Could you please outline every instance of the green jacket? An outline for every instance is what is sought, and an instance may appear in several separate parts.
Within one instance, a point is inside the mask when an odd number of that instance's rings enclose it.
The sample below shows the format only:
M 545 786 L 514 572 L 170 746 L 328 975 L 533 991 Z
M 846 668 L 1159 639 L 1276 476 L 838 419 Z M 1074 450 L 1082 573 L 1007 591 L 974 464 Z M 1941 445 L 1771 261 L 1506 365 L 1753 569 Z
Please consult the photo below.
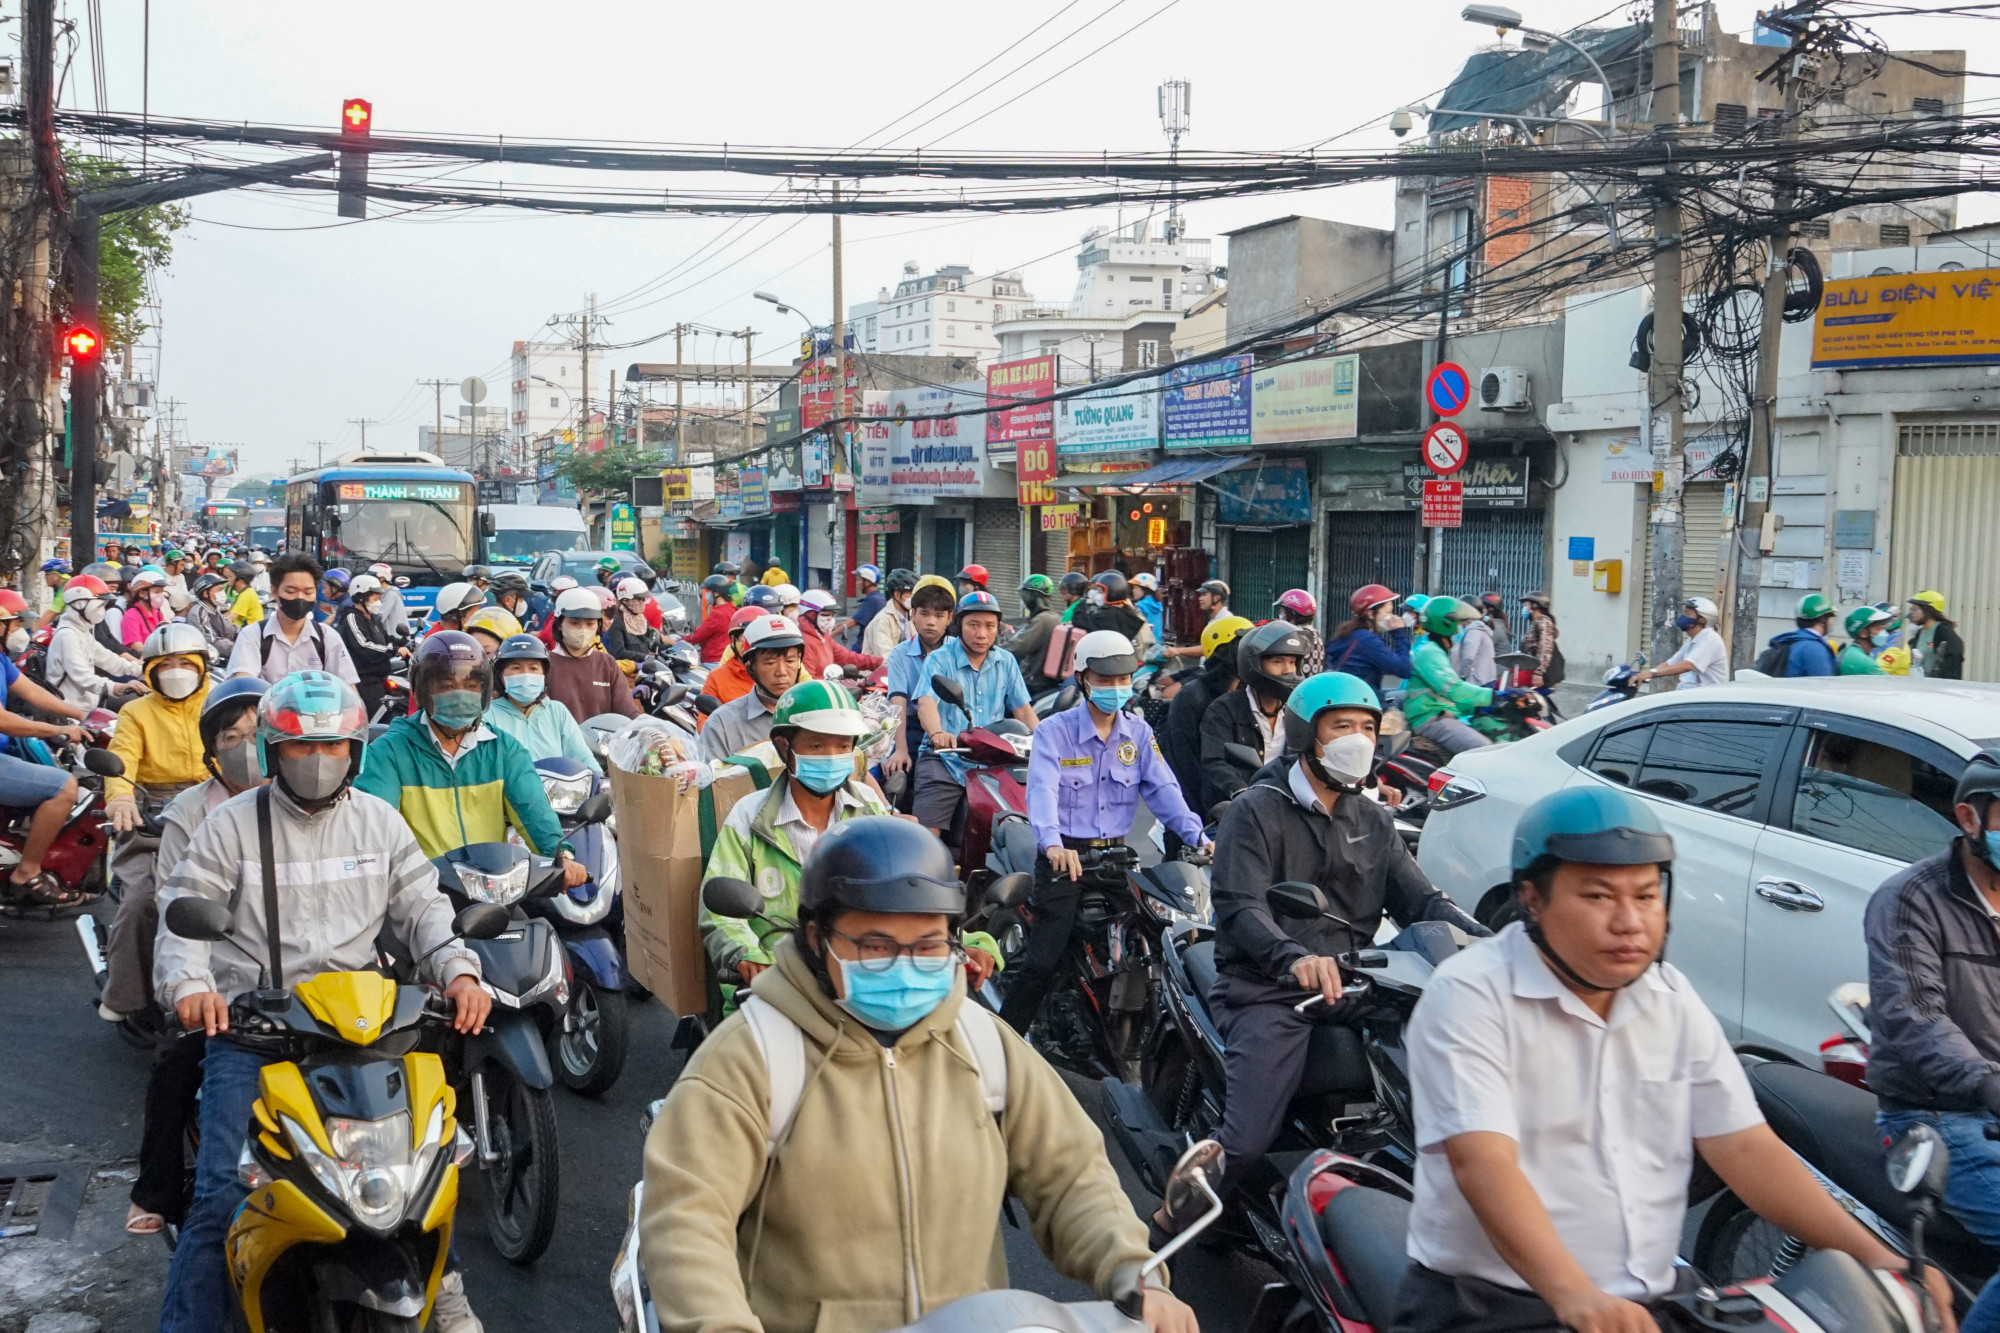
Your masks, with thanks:
M 482 726 L 475 731 L 471 750 L 461 749 L 455 767 L 443 754 L 423 714 L 398 717 L 383 736 L 367 744 L 355 787 L 396 806 L 428 859 L 473 843 L 503 841 L 511 824 L 536 853 L 552 856 L 562 844 L 561 824 L 548 802 L 529 754 L 515 739 Z
M 1865 650 L 1854 644 L 1850 643 L 1841 647 L 1837 656 L 1837 675 L 1886 675 L 1883 669 Z
M 1463 720 L 1475 709 L 1490 704 L 1494 694 L 1493 690 L 1466 682 L 1452 669 L 1448 653 L 1427 634 L 1411 652 L 1414 673 L 1407 685 L 1402 707 L 1412 731 L 1441 716 Z

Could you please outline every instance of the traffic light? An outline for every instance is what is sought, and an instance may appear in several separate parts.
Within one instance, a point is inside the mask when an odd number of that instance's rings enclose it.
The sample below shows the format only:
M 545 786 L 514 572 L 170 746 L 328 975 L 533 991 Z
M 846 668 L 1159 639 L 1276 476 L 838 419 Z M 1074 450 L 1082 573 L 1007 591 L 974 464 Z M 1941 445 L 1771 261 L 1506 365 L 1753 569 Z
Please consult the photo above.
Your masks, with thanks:
M 366 190 L 369 154 L 364 150 L 343 150 L 340 154 L 338 177 L 338 217 L 359 219 L 367 217 L 367 200 Z M 372 125 L 372 103 L 362 98 L 349 98 L 343 101 L 341 111 L 341 137 L 344 142 L 365 141 L 369 138 Z
M 66 330 L 62 340 L 63 350 L 73 366 L 82 365 L 94 366 L 100 361 L 102 349 L 102 339 L 98 332 L 86 326 L 79 325 Z

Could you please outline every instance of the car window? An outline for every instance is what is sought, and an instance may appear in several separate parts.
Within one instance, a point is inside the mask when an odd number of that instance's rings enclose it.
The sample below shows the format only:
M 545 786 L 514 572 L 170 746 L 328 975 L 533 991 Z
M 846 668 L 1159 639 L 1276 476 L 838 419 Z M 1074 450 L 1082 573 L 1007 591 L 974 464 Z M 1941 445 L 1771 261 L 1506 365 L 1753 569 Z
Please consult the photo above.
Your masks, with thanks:
M 1920 757 L 1886 744 L 1815 728 L 1811 733 L 1793 804 L 1792 829 L 1827 841 L 1911 863 L 1947 847 L 1958 831 L 1951 817 L 1955 778 Z
M 1789 729 L 1779 725 L 1716 720 L 1690 720 L 1656 725 L 1633 787 L 1647 794 L 1720 812 L 1749 817 L 1753 810 L 1766 772 L 1776 761 Z
M 1637 768 L 1645 753 L 1652 729 L 1649 725 L 1621 731 L 1602 738 L 1586 767 L 1599 776 L 1621 785 L 1631 786 Z

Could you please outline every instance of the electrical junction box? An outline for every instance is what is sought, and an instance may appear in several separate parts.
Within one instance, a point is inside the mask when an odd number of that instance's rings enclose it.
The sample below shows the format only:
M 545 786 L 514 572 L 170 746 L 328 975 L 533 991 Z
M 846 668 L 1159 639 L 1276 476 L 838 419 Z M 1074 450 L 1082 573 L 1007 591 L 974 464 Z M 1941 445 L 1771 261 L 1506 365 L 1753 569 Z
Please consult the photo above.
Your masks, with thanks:
M 1524 369 L 1509 367 L 1491 367 L 1482 372 L 1479 381 L 1480 406 L 1483 410 L 1516 411 L 1532 410 L 1530 377 Z
M 1595 560 L 1592 565 L 1592 581 L 1593 591 L 1615 594 L 1622 592 L 1622 559 L 1614 559 Z

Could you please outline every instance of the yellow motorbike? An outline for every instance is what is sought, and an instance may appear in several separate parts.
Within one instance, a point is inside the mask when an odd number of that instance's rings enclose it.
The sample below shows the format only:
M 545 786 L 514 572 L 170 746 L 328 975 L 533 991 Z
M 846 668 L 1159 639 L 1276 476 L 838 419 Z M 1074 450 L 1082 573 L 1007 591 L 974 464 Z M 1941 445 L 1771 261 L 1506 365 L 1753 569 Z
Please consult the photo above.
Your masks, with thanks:
M 289 989 L 263 987 L 236 997 L 230 1008 L 230 1040 L 276 1059 L 264 1068 L 237 1171 L 249 1194 L 231 1221 L 224 1248 L 228 1271 L 249 1333 L 418 1333 L 430 1313 L 451 1245 L 460 1167 L 472 1151 L 472 1140 L 457 1126 L 455 1093 L 440 1057 L 417 1049 L 425 1025 L 450 1022 L 452 1007 L 435 992 L 369 971 L 324 973 Z M 166 928 L 185 938 L 229 941 L 229 910 L 213 900 L 186 897 L 169 904 Z M 454 922 L 457 938 L 489 938 L 507 926 L 506 909 L 475 904 Z

